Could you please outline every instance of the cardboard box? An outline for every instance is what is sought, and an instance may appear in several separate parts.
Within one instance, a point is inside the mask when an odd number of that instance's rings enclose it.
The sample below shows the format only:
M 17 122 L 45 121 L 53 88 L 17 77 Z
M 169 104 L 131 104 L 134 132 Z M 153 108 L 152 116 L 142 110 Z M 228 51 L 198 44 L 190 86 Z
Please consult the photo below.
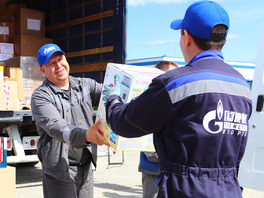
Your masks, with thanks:
M 17 82 L 17 90 L 18 96 L 16 97 L 20 100 L 24 100 L 24 95 L 23 78 L 23 73 L 22 68 L 12 67 L 6 67 L 4 70 L 4 75 L 8 77 L 16 80 Z
M 25 78 L 33 80 L 38 80 L 43 81 L 45 77 L 41 72 L 39 68 L 40 68 L 36 57 L 28 56 L 17 56 L 15 57 L 10 59 L 6 61 L 5 62 L 5 67 L 18 67 L 22 68 L 23 78 Z
M 0 66 L 0 81 L 3 80 L 4 72 L 4 66 Z
M 9 54 L 14 54 L 14 44 L 12 43 L 1 43 L 0 41 L 0 53 Z
M 8 67 L 12 68 L 12 67 L 16 68 L 20 68 L 22 69 L 23 83 L 17 86 L 19 87 L 23 86 L 23 95 L 19 90 L 18 93 L 19 105 L 19 109 L 21 109 L 24 107 L 30 107 L 29 103 L 32 94 L 35 89 L 42 84 L 45 79 L 45 77 L 41 72 L 39 68 L 40 68 L 36 57 L 28 56 L 18 56 L 11 59 L 10 59 L 5 62 L 5 71 L 10 73 L 12 69 L 8 69 Z M 8 73 L 5 74 L 8 75 Z M 11 77 L 11 72 L 10 75 Z M 16 74 L 19 75 L 21 74 Z
M 17 83 L 16 81 L 12 79 L 7 79 L 5 77 L 3 81 L 0 81 L 0 102 L 1 100 L 0 106 L 0 110 L 18 110 L 18 106 L 17 91 Z
M 24 78 L 23 81 L 24 96 L 25 100 L 30 100 L 32 95 L 33 91 L 41 85 L 42 85 L 43 81 L 44 80 L 36 80 Z
M 108 63 L 106 71 L 103 86 L 106 85 L 114 84 L 114 76 L 117 75 L 119 76 L 121 83 L 121 98 L 124 103 L 129 102 L 133 98 L 138 96 L 147 89 L 153 78 L 165 72 L 155 68 L 148 67 L 134 66 L 125 65 L 121 64 Z M 104 95 L 102 93 L 101 96 L 97 113 L 97 120 L 100 119 L 101 123 L 99 127 L 100 132 L 102 133 L 104 137 L 110 145 L 112 147 L 116 150 L 141 151 L 154 151 L 153 138 L 152 134 L 137 138 L 125 138 L 117 135 L 111 130 L 106 121 L 105 108 L 103 99 Z
M 31 100 L 28 100 L 24 99 L 26 100 L 19 100 L 19 110 L 30 110 L 31 108 L 31 104 L 30 106 Z
M 14 26 L 14 22 L 0 22 L 0 42 L 11 42 L 11 41 L 13 38 L 15 34 Z
M 0 0 L 0 6 L 6 6 L 6 1 L 8 0 Z
M 10 15 L 11 21 L 15 21 L 16 20 L 16 16 L 20 9 L 21 8 L 26 8 L 26 4 L 15 4 L 12 3 L 8 4 L 8 6 Z
M 16 22 L 16 35 L 25 35 L 40 36 L 44 37 L 45 35 L 45 12 L 33 9 L 24 8 L 20 8 L 18 12 L 17 11 Z
M 5 168 L 0 168 L 0 172 L 1 178 L 0 176 L 1 197 L 6 198 L 15 198 L 16 196 L 16 169 L 17 168 L 8 166 Z
M 9 7 L 1 6 L 0 9 L 0 21 L 5 22 L 10 22 L 11 20 Z
M 33 91 L 41 85 L 42 85 L 43 81 L 44 80 L 33 80 L 31 79 L 23 78 L 23 90 L 24 98 L 23 100 L 19 100 L 19 110 L 30 110 L 31 108 L 31 104 L 30 106 L 31 100 L 31 99 Z
M 0 53 L 0 61 L 5 61 L 11 58 L 13 58 L 14 55 L 12 54 L 8 54 Z
M 14 43 L 15 55 L 18 56 L 32 56 L 36 57 L 37 55 L 38 50 L 44 45 L 48 43 L 53 43 L 53 40 L 49 38 L 37 36 L 21 35 L 19 36 L 15 36 L 13 43 Z

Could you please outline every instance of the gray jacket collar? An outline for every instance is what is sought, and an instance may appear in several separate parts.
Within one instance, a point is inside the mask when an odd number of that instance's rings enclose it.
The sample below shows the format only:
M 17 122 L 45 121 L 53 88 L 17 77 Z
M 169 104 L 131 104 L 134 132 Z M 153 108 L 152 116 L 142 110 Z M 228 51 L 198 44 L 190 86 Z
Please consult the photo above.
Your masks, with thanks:
M 46 84 L 52 89 L 54 93 L 63 93 L 63 90 L 58 87 L 51 82 L 46 78 L 45 83 Z M 73 89 L 77 89 L 78 85 L 75 81 L 74 79 L 75 79 L 74 77 L 70 76 L 69 77 L 69 83 L 71 88 Z

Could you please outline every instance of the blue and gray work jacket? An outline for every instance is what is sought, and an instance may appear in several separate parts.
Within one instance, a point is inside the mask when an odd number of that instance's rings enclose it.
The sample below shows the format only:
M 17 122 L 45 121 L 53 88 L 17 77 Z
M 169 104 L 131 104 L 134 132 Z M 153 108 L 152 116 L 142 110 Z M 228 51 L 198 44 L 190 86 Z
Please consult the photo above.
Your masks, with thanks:
M 223 60 L 221 52 L 212 50 L 200 53 L 187 65 L 167 72 L 155 78 L 145 92 L 129 103 L 123 104 L 120 97 L 116 95 L 110 96 L 106 104 L 107 120 L 113 132 L 125 137 L 137 137 L 152 133 L 154 134 L 154 145 L 158 154 L 161 173 L 159 177 L 159 197 L 172 198 L 176 197 L 185 198 L 189 197 L 228 198 L 242 197 L 240 188 L 237 178 L 237 169 L 245 150 L 248 134 L 248 120 L 251 114 L 252 104 L 248 83 L 241 75 Z
M 93 107 L 98 105 L 102 88 L 102 85 L 91 79 L 87 78 L 76 78 L 69 75 L 70 88 L 71 98 L 62 90 L 54 85 L 46 79 L 41 86 L 36 89 L 33 93 L 31 101 L 31 105 L 32 111 L 40 138 L 38 142 L 38 156 L 42 164 L 44 173 L 52 176 L 61 181 L 67 182 L 71 182 L 73 181 L 69 174 L 69 163 L 68 156 L 69 146 L 77 148 L 88 148 L 92 155 L 92 161 L 95 166 L 96 164 L 97 148 L 93 143 L 86 142 L 86 132 L 93 123 Z M 73 118 L 75 122 L 75 126 L 71 124 Z

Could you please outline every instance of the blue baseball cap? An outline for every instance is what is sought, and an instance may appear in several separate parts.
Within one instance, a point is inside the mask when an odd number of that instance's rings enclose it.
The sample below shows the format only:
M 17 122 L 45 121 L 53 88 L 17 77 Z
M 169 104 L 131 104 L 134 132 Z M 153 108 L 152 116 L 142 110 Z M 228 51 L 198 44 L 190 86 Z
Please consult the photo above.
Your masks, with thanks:
M 210 39 L 211 37 L 211 32 L 214 26 L 217 25 L 221 24 L 227 26 L 227 29 L 229 29 L 229 17 L 227 13 L 223 7 L 222 7 L 217 3 L 213 1 L 199 1 L 190 5 L 186 11 L 184 18 L 184 19 L 179 20 L 175 20 L 171 23 L 170 27 L 174 30 L 178 30 L 181 29 L 186 30 L 192 35 L 201 38 L 206 39 Z M 224 35 L 223 39 L 227 37 Z
M 48 63 L 51 57 L 55 52 L 59 52 L 64 55 L 67 54 L 63 51 L 62 51 L 60 47 L 55 44 L 46 44 L 40 48 L 37 55 L 37 60 L 39 64 L 39 65 L 41 68 L 43 64 L 44 65 Z

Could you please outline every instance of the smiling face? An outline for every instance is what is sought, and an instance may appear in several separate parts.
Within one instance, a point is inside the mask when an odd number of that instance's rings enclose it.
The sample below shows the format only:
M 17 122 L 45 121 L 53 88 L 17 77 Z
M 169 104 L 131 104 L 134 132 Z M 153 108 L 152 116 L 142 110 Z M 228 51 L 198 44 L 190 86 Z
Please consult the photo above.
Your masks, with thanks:
M 43 65 L 42 66 L 40 69 L 41 72 L 46 75 L 47 79 L 51 82 L 56 86 L 60 88 L 67 89 L 68 89 L 69 85 L 68 77 L 69 75 L 69 65 L 66 59 L 65 55 L 62 54 L 58 52 L 54 53 L 47 64 Z

